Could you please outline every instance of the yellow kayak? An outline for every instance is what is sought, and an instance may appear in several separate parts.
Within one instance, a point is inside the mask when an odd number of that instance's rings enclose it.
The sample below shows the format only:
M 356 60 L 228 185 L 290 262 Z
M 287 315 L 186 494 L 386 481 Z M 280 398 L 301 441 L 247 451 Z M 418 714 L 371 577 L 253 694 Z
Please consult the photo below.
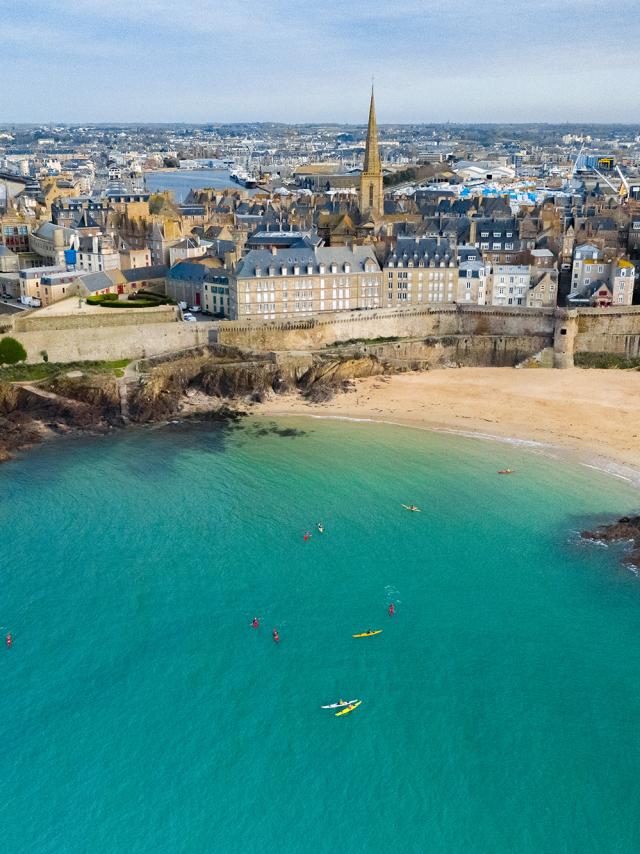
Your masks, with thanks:
M 358 707 L 362 701 L 358 700 L 340 711 L 335 713 L 335 716 L 339 716 L 348 714 Z
M 368 637 L 382 633 L 383 630 L 377 630 L 373 631 L 369 631 L 352 635 L 353 639 L 354 638 Z

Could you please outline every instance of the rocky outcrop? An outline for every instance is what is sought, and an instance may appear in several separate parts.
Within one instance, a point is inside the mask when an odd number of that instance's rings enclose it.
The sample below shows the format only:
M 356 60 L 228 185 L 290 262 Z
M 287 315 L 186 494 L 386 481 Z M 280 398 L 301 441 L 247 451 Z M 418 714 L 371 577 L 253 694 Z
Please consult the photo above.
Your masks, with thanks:
M 239 397 L 250 396 L 258 399 L 270 393 L 282 394 L 295 388 L 295 377 L 291 371 L 267 362 L 245 362 L 233 364 L 212 364 L 205 366 L 198 379 L 198 385 L 207 394 L 214 397 L 235 399 Z
M 608 525 L 603 525 L 592 531 L 581 531 L 581 536 L 585 539 L 603 542 L 626 542 L 630 544 L 630 551 L 624 556 L 623 563 L 640 569 L 640 516 L 625 516 Z
M 56 378 L 47 383 L 43 387 L 61 397 L 85 404 L 93 410 L 96 417 L 105 418 L 109 423 L 116 424 L 120 417 L 120 402 L 116 378 L 112 375 L 92 374 L 78 376 L 69 375 Z
M 43 383 L 0 384 L 0 460 L 8 458 L 12 452 L 56 433 L 81 432 L 101 432 L 126 425 L 129 420 L 138 423 L 153 423 L 176 417 L 220 419 L 228 420 L 231 410 L 223 401 L 259 400 L 297 390 L 317 402 L 328 400 L 338 391 L 349 391 L 353 379 L 391 372 L 389 366 L 372 355 L 354 355 L 344 357 L 303 354 L 298 358 L 290 354 L 283 360 L 274 355 L 268 356 L 245 354 L 230 348 L 196 350 L 188 356 L 172 356 L 163 361 L 157 358 L 140 366 L 139 379 L 135 373 L 119 384 L 112 374 L 73 372 L 56 376 Z
M 374 356 L 340 358 L 315 356 L 310 363 L 307 356 L 303 369 L 292 359 L 279 363 L 268 358 L 258 358 L 248 353 L 243 360 L 241 352 L 228 350 L 224 352 L 200 353 L 162 363 L 157 362 L 140 381 L 138 387 L 133 390 L 129 403 L 129 412 L 132 420 L 143 423 L 161 420 L 182 411 L 183 397 L 198 393 L 212 399 L 225 400 L 250 399 L 260 401 L 273 394 L 284 394 L 298 389 L 313 400 L 320 402 L 329 399 L 337 390 L 345 390 L 348 383 L 355 378 L 372 376 L 388 372 L 388 367 Z
M 361 357 L 319 359 L 306 371 L 300 380 L 299 385 L 305 391 L 309 391 L 314 385 L 318 384 L 336 389 L 340 387 L 345 381 L 388 373 L 388 367 L 374 356 L 363 356 Z

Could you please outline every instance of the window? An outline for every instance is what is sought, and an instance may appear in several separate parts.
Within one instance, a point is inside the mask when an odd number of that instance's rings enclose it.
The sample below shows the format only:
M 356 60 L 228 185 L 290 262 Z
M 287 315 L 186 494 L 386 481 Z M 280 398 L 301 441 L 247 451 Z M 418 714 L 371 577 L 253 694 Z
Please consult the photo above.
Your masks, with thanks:
M 369 207 L 373 209 L 374 199 L 374 191 L 373 184 L 370 184 L 369 189 Z

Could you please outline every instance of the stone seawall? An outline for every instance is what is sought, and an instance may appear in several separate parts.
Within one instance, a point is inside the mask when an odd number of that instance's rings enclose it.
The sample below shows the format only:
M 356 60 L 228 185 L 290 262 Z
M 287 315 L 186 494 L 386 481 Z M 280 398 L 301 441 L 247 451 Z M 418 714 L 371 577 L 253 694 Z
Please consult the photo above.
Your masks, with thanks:
M 335 352 L 371 355 L 400 369 L 425 369 L 456 365 L 474 367 L 512 367 L 537 354 L 553 342 L 548 334 L 515 336 L 461 335 L 439 336 L 410 341 L 390 342 L 342 348 Z
M 153 308 L 118 309 L 98 307 L 91 307 L 69 313 L 47 313 L 46 308 L 43 312 L 31 311 L 14 317 L 13 326 L 16 332 L 41 332 L 47 330 L 56 330 L 60 331 L 82 329 L 90 336 L 95 329 L 116 328 L 128 326 L 145 326 L 151 324 L 164 324 L 178 321 L 177 310 L 174 306 L 158 306 Z
M 545 335 L 552 339 L 554 327 L 554 309 L 500 309 L 489 307 L 444 306 L 440 308 L 408 309 L 388 309 L 332 314 L 316 319 L 285 323 L 247 323 L 224 321 L 219 324 L 219 343 L 251 350 L 302 350 L 315 349 L 350 341 L 370 341 L 381 338 L 413 338 L 458 335 L 489 335 L 510 336 Z
M 417 309 L 385 309 L 327 315 L 321 318 L 284 323 L 203 322 L 186 323 L 175 320 L 175 308 L 151 309 L 152 314 L 104 309 L 84 316 L 31 313 L 14 319 L 15 335 L 27 350 L 29 363 L 40 361 L 44 350 L 51 361 L 66 362 L 93 359 L 143 358 L 214 343 L 218 343 L 253 352 L 288 352 L 320 350 L 351 342 L 360 349 L 367 347 L 377 356 L 376 347 L 390 344 L 388 359 L 402 347 L 406 355 L 392 357 L 440 364 L 447 361 L 464 364 L 497 365 L 514 364 L 547 347 L 553 347 L 555 367 L 572 367 L 574 352 L 622 354 L 630 358 L 640 356 L 640 307 L 571 310 L 452 306 Z
M 627 358 L 635 358 L 640 356 L 640 307 L 611 308 L 601 310 L 593 309 L 579 309 L 577 313 L 577 326 L 575 340 L 575 352 L 596 353 L 613 353 L 623 355 Z
M 78 328 L 66 330 L 43 330 L 11 333 L 27 350 L 27 363 L 42 362 L 42 353 L 46 352 L 50 362 L 71 362 L 75 361 L 135 359 L 170 353 L 176 351 L 210 344 L 213 340 L 215 323 L 187 323 L 174 322 L 123 326 L 119 327 Z

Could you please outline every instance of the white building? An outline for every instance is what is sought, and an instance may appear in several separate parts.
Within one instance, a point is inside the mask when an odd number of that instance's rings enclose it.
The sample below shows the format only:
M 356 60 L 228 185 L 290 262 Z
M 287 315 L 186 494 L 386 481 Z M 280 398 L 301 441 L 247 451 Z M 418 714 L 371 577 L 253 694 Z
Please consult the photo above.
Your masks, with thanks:
M 495 265 L 493 268 L 491 288 L 491 295 L 490 304 L 498 306 L 527 305 L 527 294 L 530 283 L 531 273 L 529 265 Z
M 491 283 L 491 265 L 487 262 L 480 260 L 469 260 L 460 262 L 458 270 L 458 291 L 457 302 L 464 304 L 484 305 L 488 303 L 489 291 Z

